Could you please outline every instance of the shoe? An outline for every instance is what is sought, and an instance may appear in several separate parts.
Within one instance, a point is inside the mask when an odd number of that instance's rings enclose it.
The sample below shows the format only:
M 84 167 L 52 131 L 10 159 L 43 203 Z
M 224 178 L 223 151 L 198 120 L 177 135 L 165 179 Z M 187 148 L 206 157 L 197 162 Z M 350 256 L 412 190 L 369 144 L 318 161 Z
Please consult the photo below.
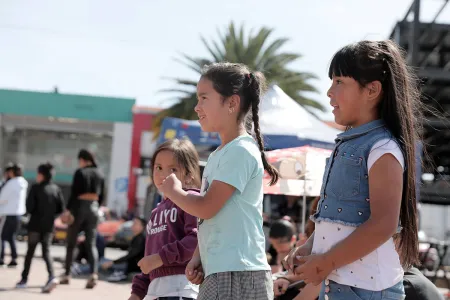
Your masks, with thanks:
M 70 284 L 70 276 L 68 275 L 62 275 L 59 280 L 59 284 L 63 285 L 67 285 Z
M 16 284 L 16 288 L 19 289 L 26 288 L 27 286 L 27 280 L 23 279 L 22 279 Z
M 49 293 L 59 284 L 59 280 L 57 278 L 53 277 L 51 278 L 50 278 L 46 284 L 42 289 L 42 293 Z
M 7 266 L 9 268 L 14 268 L 18 266 L 17 262 L 14 260 L 10 262 Z
M 98 275 L 96 274 L 92 274 L 88 280 L 85 287 L 87 289 L 92 289 L 97 285 Z
M 107 281 L 110 282 L 118 282 L 125 281 L 129 278 L 128 277 L 125 273 L 118 271 L 117 271 L 112 274 L 112 275 L 108 277 Z

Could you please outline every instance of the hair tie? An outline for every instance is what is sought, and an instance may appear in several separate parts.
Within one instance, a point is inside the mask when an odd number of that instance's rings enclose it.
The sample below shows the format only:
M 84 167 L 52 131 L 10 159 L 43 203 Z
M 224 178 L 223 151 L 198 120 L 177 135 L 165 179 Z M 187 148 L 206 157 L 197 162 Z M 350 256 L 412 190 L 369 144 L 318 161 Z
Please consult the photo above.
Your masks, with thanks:
M 251 85 L 254 78 L 254 77 L 253 73 L 248 73 L 247 75 L 246 73 L 246 77 L 248 81 L 248 86 L 249 86 Z

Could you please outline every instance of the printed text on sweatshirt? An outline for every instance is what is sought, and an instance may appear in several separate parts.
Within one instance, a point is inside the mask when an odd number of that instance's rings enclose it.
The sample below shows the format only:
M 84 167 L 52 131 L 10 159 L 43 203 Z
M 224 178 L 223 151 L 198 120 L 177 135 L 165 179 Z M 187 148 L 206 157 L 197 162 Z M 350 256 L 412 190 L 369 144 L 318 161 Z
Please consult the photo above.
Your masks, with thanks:
M 132 293 L 137 295 L 142 299 L 145 297 L 150 281 L 156 278 L 173 275 L 185 274 L 185 267 L 190 260 L 197 246 L 197 218 L 184 212 L 174 203 L 169 199 L 164 199 L 152 212 L 150 219 L 147 225 L 147 234 L 145 250 L 145 255 L 159 254 L 164 265 L 152 271 L 148 274 L 142 274 L 137 275 L 133 278 L 132 289 Z M 199 194 L 199 190 L 188 190 L 189 193 L 195 194 Z

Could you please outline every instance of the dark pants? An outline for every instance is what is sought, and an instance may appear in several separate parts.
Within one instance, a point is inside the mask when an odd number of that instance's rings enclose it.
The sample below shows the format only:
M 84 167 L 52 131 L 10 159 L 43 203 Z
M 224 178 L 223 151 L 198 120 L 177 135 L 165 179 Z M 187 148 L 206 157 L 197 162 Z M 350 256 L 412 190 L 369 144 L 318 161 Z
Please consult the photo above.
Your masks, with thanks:
M 105 241 L 103 236 L 98 233 L 96 235 L 96 248 L 98 255 L 99 260 L 103 259 L 105 251 L 106 245 Z M 76 262 L 80 262 L 81 264 L 82 259 L 86 259 L 86 261 L 88 256 L 87 254 L 86 245 L 84 241 L 79 243 L 78 244 L 78 253 L 75 259 Z
M 1 247 L 0 260 L 4 261 L 5 251 L 5 242 L 8 242 L 10 246 L 12 259 L 14 262 L 17 258 L 16 241 L 17 230 L 18 231 L 20 224 L 20 216 L 7 216 L 4 224 L 2 233 L 1 234 Z
M 49 252 L 49 248 L 50 248 L 53 236 L 50 232 L 46 233 L 32 232 L 28 232 L 28 248 L 24 264 L 24 269 L 22 273 L 22 280 L 27 281 L 32 261 L 37 244 L 41 242 L 42 254 L 43 258 L 46 264 L 48 273 L 49 274 L 49 278 L 53 278 L 54 276 L 53 266 L 52 259 Z
M 73 258 L 74 250 L 76 246 L 78 234 L 83 230 L 85 234 L 85 245 L 87 260 L 91 269 L 91 273 L 97 273 L 98 269 L 98 253 L 96 247 L 96 231 L 98 220 L 98 201 L 77 200 L 75 204 L 77 206 L 70 210 L 74 217 L 74 222 L 68 227 L 67 240 L 67 250 L 65 264 L 65 274 L 70 275 Z

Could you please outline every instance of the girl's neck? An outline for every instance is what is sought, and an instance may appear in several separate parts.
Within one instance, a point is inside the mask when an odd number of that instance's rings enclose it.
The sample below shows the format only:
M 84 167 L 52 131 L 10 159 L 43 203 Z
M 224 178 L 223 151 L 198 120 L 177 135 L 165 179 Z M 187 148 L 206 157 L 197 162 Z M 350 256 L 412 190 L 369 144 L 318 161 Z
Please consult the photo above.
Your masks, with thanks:
M 242 124 L 239 125 L 235 127 L 233 126 L 232 128 L 230 127 L 221 132 L 219 132 L 219 135 L 221 139 L 221 144 L 219 148 L 220 149 L 233 140 L 242 135 L 247 134 L 247 132 L 244 125 Z
M 355 128 L 360 126 L 371 122 L 379 119 L 379 117 L 378 113 L 373 113 L 375 114 L 372 114 L 362 118 L 354 123 L 355 124 L 350 125 L 350 127 Z

